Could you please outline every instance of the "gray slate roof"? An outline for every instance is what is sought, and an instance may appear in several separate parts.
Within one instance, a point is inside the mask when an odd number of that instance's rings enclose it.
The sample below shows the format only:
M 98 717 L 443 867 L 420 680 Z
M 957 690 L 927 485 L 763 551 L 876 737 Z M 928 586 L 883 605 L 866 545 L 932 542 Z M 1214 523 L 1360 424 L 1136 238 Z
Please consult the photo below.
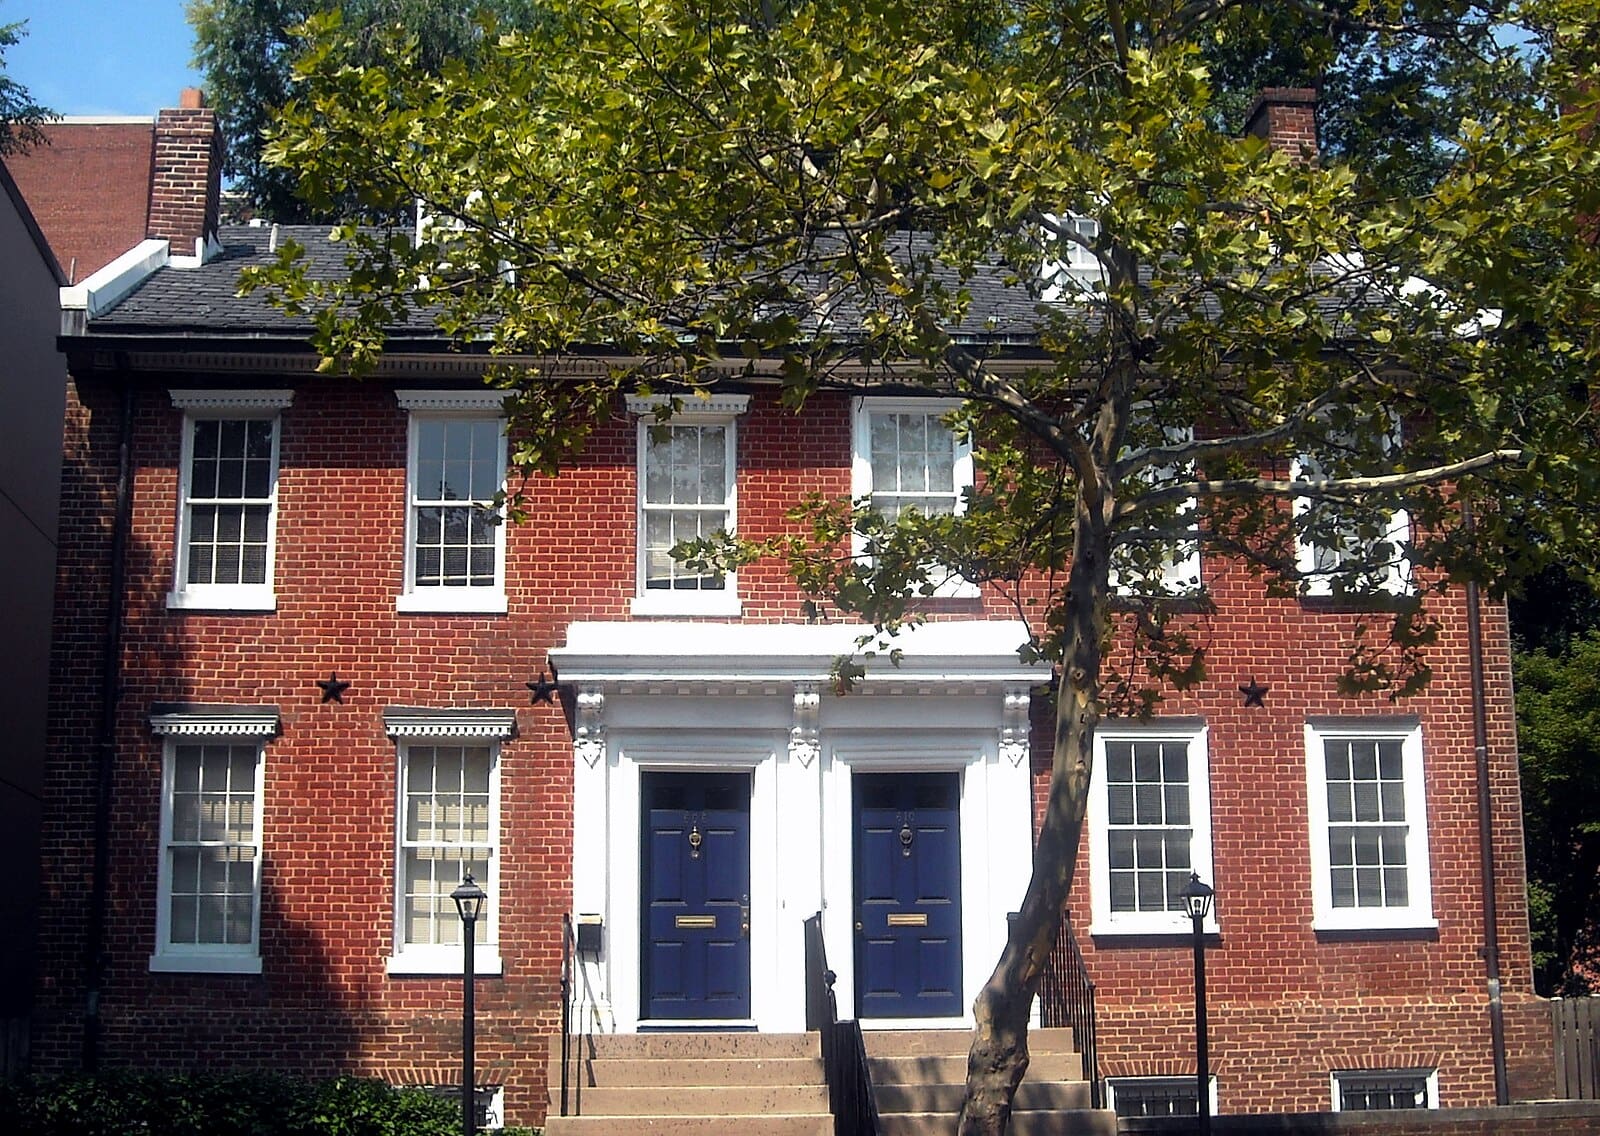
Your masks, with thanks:
M 238 274 L 245 266 L 270 264 L 276 257 L 270 250 L 271 227 L 223 226 L 219 234 L 223 252 L 197 268 L 159 268 L 115 306 L 90 322 L 90 334 L 304 339 L 312 324 L 307 317 L 289 317 L 270 305 L 264 292 L 238 296 Z M 1007 281 L 1007 270 L 994 265 L 961 282 L 953 271 L 941 271 L 946 287 L 966 287 L 973 298 L 969 313 L 958 333 L 980 339 L 1031 340 L 1039 324 L 1037 303 L 1025 287 Z M 279 226 L 279 243 L 292 240 L 305 247 L 310 277 L 333 280 L 344 276 L 346 247 L 328 240 L 329 227 L 324 225 Z M 846 333 L 860 313 L 843 306 L 835 314 L 832 330 Z M 432 330 L 418 324 L 399 330 L 409 338 L 430 338 Z M 903 245 L 927 239 L 918 235 L 901 238 Z

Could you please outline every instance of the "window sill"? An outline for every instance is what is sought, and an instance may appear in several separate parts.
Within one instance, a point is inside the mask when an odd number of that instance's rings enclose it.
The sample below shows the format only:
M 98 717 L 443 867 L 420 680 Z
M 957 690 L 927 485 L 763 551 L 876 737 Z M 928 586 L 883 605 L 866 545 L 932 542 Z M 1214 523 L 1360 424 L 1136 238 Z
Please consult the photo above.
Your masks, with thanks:
M 151 955 L 148 969 L 154 973 L 200 973 L 256 975 L 262 973 L 262 962 L 259 954 L 183 954 L 168 953 Z
M 1390 936 L 1428 935 L 1437 932 L 1439 922 L 1429 915 L 1403 914 L 1384 919 L 1369 915 L 1359 916 L 1331 915 L 1325 912 L 1314 915 L 1312 927 L 1315 933 L 1332 937 L 1369 937 L 1380 938 Z
M 508 600 L 504 591 L 467 588 L 429 588 L 401 594 L 396 600 L 396 611 L 402 613 L 425 614 L 505 614 L 508 610 Z
M 692 615 L 715 616 L 742 616 L 742 602 L 732 588 L 719 592 L 674 592 L 666 590 L 635 596 L 631 602 L 630 611 L 633 616 L 679 616 Z
M 386 961 L 386 973 L 391 976 L 461 976 L 463 972 L 462 952 L 458 946 L 439 950 L 428 949 L 407 951 L 389 957 Z M 500 976 L 503 972 L 503 963 L 496 947 L 484 945 L 476 948 L 474 962 L 474 976 Z
M 1186 916 L 1173 915 L 1169 918 L 1154 919 L 1124 920 L 1100 918 L 1093 921 L 1087 929 L 1088 935 L 1097 940 L 1115 940 L 1120 939 L 1145 941 L 1190 940 L 1193 936 L 1193 922 Z M 1214 918 L 1208 917 L 1202 924 L 1203 934 L 1209 938 L 1220 936 L 1220 926 Z
M 277 609 L 276 594 L 268 587 L 231 588 L 174 590 L 168 593 L 166 603 L 168 610 L 271 612 Z

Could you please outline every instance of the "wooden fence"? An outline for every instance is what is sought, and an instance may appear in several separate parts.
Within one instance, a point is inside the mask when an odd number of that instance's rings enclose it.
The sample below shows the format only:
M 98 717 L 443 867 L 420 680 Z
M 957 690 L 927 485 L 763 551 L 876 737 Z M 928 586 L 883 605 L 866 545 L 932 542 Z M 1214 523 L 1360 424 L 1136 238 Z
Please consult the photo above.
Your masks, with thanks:
M 1551 1007 L 1555 1048 L 1556 1097 L 1564 1099 L 1579 1100 L 1600 1100 L 1600 996 L 1552 1000 Z

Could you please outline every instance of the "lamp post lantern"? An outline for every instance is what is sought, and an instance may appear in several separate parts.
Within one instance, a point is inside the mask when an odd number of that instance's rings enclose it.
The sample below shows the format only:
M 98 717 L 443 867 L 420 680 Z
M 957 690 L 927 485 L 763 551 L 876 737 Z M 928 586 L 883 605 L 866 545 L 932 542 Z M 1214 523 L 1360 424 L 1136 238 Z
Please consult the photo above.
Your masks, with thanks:
M 467 871 L 460 886 L 451 893 L 462 923 L 463 961 L 463 1075 L 462 1096 L 464 1136 L 475 1136 L 477 1129 L 475 1082 L 475 1031 L 474 1012 L 475 927 L 487 902 L 487 895 L 474 881 L 471 873 Z
M 1197 1109 L 1200 1133 L 1210 1134 L 1209 1064 L 1204 953 L 1204 922 L 1212 907 L 1215 892 L 1192 872 L 1190 880 L 1180 893 L 1186 912 L 1192 921 L 1195 983 L 1195 1014 L 1197 1069 Z

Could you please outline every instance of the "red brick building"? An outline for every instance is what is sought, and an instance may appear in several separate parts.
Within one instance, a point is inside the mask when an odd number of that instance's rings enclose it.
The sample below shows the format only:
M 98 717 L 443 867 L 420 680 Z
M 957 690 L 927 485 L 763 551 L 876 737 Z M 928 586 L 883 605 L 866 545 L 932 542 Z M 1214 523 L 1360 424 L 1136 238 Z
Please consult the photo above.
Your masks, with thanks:
M 938 620 L 906 638 L 903 666 L 872 666 L 859 694 L 834 696 L 828 667 L 857 629 L 813 611 L 775 566 L 697 578 L 664 554 L 684 536 L 731 525 L 759 540 L 806 490 L 940 505 L 971 479 L 972 457 L 926 401 L 818 395 L 798 417 L 780 408 L 775 388 L 733 382 L 652 433 L 651 399 L 628 400 L 563 477 L 534 486 L 531 522 L 496 526 L 483 517 L 507 465 L 499 405 L 466 356 L 424 336 L 394 341 L 378 376 L 360 382 L 315 376 L 304 327 L 233 291 L 237 273 L 291 235 L 336 269 L 323 229 L 214 228 L 214 211 L 176 242 L 221 250 L 201 263 L 144 265 L 66 339 L 70 385 L 47 827 L 40 1064 L 247 1065 L 458 1084 L 459 927 L 448 894 L 468 869 L 491 897 L 479 938 L 478 1051 L 513 1123 L 544 1115 L 544 1055 L 559 1021 L 563 914 L 598 930 L 598 949 L 581 955 L 573 1009 L 587 1030 L 622 1033 L 687 1024 L 788 1032 L 805 1028 L 803 920 L 819 910 L 842 1009 L 871 1028 L 966 1026 L 1025 884 L 1034 806 L 1049 767 L 1044 674 L 1017 661 L 1023 631 L 997 599 L 962 585 L 934 600 Z M 1399 705 L 1335 695 L 1354 613 L 1319 595 L 1269 599 L 1251 574 L 1209 559 L 1195 567 L 1218 605 L 1207 626 L 1212 677 L 1151 720 L 1103 726 L 1071 920 L 1097 990 L 1100 1069 L 1123 1110 L 1155 1109 L 1194 1078 L 1189 923 L 1171 907 L 1170 880 L 1195 871 L 1218 888 L 1208 960 L 1215 1106 L 1229 1113 L 1403 1104 L 1470 1106 L 1494 1101 L 1479 827 L 1487 820 L 1510 1065 L 1515 1076 L 1535 1046 L 1505 612 L 1491 605 L 1484 621 L 1489 816 L 1479 816 L 1465 604 L 1449 598 L 1428 693 Z M 1011 313 L 1005 288 L 974 283 L 976 317 Z M 549 673 L 560 676 L 560 705 L 529 697 Z

